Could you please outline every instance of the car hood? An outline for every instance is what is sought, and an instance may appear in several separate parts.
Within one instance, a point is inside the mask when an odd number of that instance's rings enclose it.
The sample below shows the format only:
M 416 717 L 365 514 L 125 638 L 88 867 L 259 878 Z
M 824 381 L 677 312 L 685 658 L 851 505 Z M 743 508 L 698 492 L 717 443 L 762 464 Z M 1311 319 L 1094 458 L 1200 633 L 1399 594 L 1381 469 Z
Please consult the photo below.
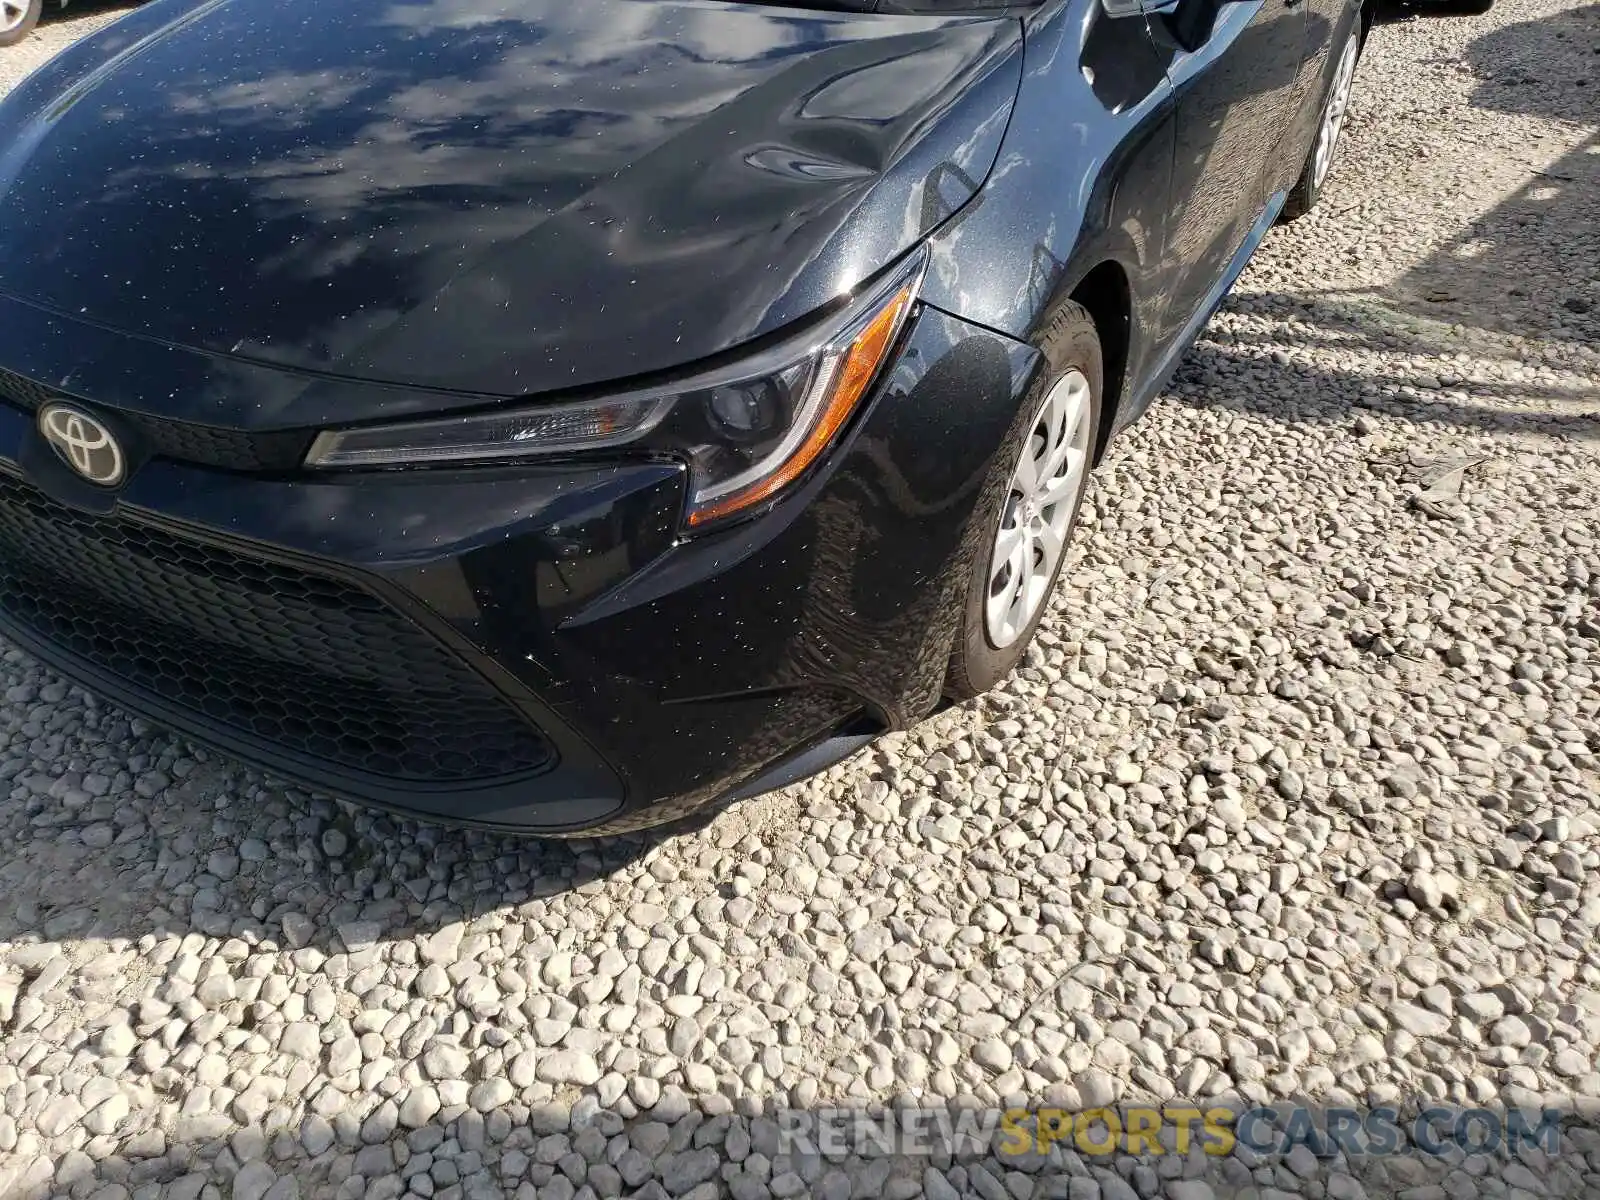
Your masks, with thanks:
M 0 104 L 0 211 L 31 214 L 26 233 L 0 230 L 0 293 L 90 324 L 208 353 L 330 375 L 487 395 L 523 395 L 662 371 L 721 351 L 802 317 L 877 271 L 969 200 L 994 163 L 1021 73 L 1017 20 L 860 16 L 677 0 L 442 0 L 284 5 L 274 0 L 219 0 L 195 6 L 160 0 L 65 53 Z

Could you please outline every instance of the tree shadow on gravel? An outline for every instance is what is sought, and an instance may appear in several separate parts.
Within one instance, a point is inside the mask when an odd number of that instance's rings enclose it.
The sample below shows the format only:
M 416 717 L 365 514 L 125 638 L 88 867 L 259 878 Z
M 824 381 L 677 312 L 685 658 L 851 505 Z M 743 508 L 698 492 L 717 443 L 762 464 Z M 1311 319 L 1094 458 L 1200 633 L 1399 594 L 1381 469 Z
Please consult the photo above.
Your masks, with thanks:
M 1355 410 L 1369 409 L 1419 425 L 1446 426 L 1473 433 L 1600 440 L 1600 289 L 1592 266 L 1600 252 L 1600 4 L 1490 30 L 1470 43 L 1463 58 L 1433 65 L 1472 73 L 1471 107 L 1485 112 L 1541 118 L 1588 133 L 1553 164 L 1528 172 L 1526 181 L 1393 282 L 1380 287 L 1296 292 L 1234 292 L 1225 303 L 1227 318 L 1213 323 L 1187 355 L 1167 394 L 1201 408 L 1234 403 L 1286 423 L 1350 424 Z M 1438 6 L 1389 4 L 1381 11 L 1390 20 L 1447 12 Z M 1249 387 L 1228 386 L 1248 376 Z
M 1501 26 L 1471 42 L 1466 58 L 1479 82 L 1470 101 L 1474 107 L 1497 112 L 1523 114 L 1565 120 L 1581 127 L 1600 126 L 1600 64 L 1595 61 L 1596 39 L 1600 37 L 1600 4 L 1590 4 L 1520 23 Z M 1563 74 L 1563 60 L 1577 63 L 1577 73 Z
M 1171 389 L 1184 403 L 1215 404 L 1218 388 L 1242 373 L 1252 375 L 1251 405 L 1267 415 L 1298 423 L 1349 423 L 1353 409 L 1369 408 L 1419 425 L 1442 425 L 1479 433 L 1535 435 L 1600 442 L 1600 296 L 1592 267 L 1600 239 L 1600 3 L 1498 28 L 1472 41 L 1461 61 L 1438 64 L 1472 72 L 1475 81 L 1469 105 L 1485 112 L 1541 118 L 1589 131 L 1581 142 L 1459 231 L 1394 282 L 1379 288 L 1233 294 L 1224 309 L 1240 318 L 1214 325 L 1189 355 Z M 1430 12 L 1426 6 L 1388 6 L 1390 18 Z M 1331 367 L 1328 359 L 1341 354 L 1355 361 L 1346 368 Z
M 1488 212 L 1478 216 L 1395 283 L 1371 295 L 1394 307 L 1424 319 L 1600 347 L 1600 296 L 1591 266 L 1600 252 L 1600 55 L 1600 3 L 1531 20 L 1499 27 L 1471 42 L 1463 59 L 1434 65 L 1470 72 L 1474 80 L 1469 106 L 1480 111 L 1557 121 L 1592 135 L 1554 164 L 1526 170 L 1526 180 Z M 1558 292 L 1528 281 L 1563 279 L 1565 286 Z M 1438 119 L 1432 112 L 1409 119 Z M 1532 158 L 1540 154 L 1536 143 L 1529 147 Z
M 1584 439 L 1593 435 L 1588 426 L 1600 409 L 1600 388 L 1577 382 L 1488 374 L 1483 365 L 1520 366 L 1522 359 L 1498 355 L 1480 342 L 1468 347 L 1446 327 L 1424 325 L 1379 301 L 1353 301 L 1339 296 L 1257 293 L 1236 298 L 1230 307 L 1291 325 L 1287 328 L 1210 330 L 1189 355 L 1196 365 L 1188 372 L 1217 370 L 1216 357 L 1286 367 L 1369 393 L 1403 393 L 1408 402 L 1395 405 L 1395 412 L 1425 421 L 1506 430 L 1536 427 L 1545 432 L 1569 432 Z M 1440 360 L 1429 367 L 1397 367 L 1393 372 L 1311 368 L 1293 356 L 1297 353 L 1367 353 Z M 1337 418 L 1344 409 L 1312 404 L 1310 412 Z M 1463 375 L 1457 357 L 1465 350 L 1477 368 Z M 1511 406 L 1495 408 L 1473 402 L 1480 400 Z
M 1421 426 L 1442 426 L 1476 434 L 1527 435 L 1600 444 L 1600 387 L 1493 376 L 1480 372 L 1464 378 L 1452 375 L 1462 343 L 1373 303 L 1277 293 L 1241 296 L 1230 302 L 1231 310 L 1274 322 L 1270 329 L 1215 328 L 1190 350 L 1166 394 L 1180 403 L 1196 407 L 1237 406 L 1285 423 L 1349 426 L 1355 414 L 1365 409 Z M 1332 347 L 1376 354 L 1440 358 L 1439 363 L 1392 373 L 1369 366 L 1334 367 L 1326 361 Z
M 1012 1123 L 971 1097 L 945 1105 L 798 1109 L 766 1099 L 687 1095 L 673 1083 L 630 1082 L 619 1095 L 612 1072 L 609 1102 L 594 1087 L 562 1085 L 563 1099 L 522 1101 L 540 1085 L 520 1089 L 498 1074 L 370 1094 L 352 1091 L 345 1106 L 313 1097 L 310 1108 L 329 1110 L 288 1128 L 201 1111 L 180 1118 L 172 1131 L 155 1125 L 153 1110 L 136 1111 L 91 1140 L 74 1124 L 61 1135 L 75 1147 L 0 1163 L 0 1195 L 7 1200 L 42 1200 L 49 1195 L 162 1196 L 175 1200 L 422 1197 L 606 1200 L 625 1195 L 646 1200 L 770 1200 L 954 1200 L 1074 1200 L 1165 1196 L 1174 1200 L 1268 1196 L 1409 1197 L 1480 1195 L 1479 1182 L 1519 1195 L 1592 1196 L 1600 1182 L 1600 1116 L 1567 1100 L 1556 1107 L 1498 1096 L 1419 1126 L 1416 1102 L 1391 1100 L 1396 1116 L 1344 1131 L 1344 1147 L 1380 1147 L 1347 1155 L 1324 1139 L 1338 1108 L 1295 1108 L 1295 1101 L 1214 1096 L 1138 1104 L 1097 1101 L 1084 1129 L 1075 1118 L 1091 1106 L 1072 1085 L 1053 1085 L 1044 1096 L 1011 1098 Z M 1135 1155 L 1113 1137 L 1141 1124 L 1151 1135 Z M 1238 1117 L 1237 1137 L 1199 1117 L 1223 1109 Z M 293 1080 L 260 1075 L 251 1086 L 278 1092 Z M 1471 1153 L 1451 1144 L 1458 1138 L 1489 1149 Z M 1345 1109 L 1363 1118 L 1372 1110 L 1348 1100 Z M 1162 1119 L 1162 1110 L 1194 1114 Z
M 1549 167 L 1529 174 L 1528 181 L 1489 212 L 1477 218 L 1382 293 L 1386 300 L 1422 317 L 1522 336 L 1600 347 L 1600 291 L 1595 290 L 1593 272 L 1578 265 L 1600 254 L 1600 136 L 1593 136 Z M 1527 282 L 1559 278 L 1565 285 L 1557 291 Z M 1600 101 L 1600 81 L 1590 91 Z

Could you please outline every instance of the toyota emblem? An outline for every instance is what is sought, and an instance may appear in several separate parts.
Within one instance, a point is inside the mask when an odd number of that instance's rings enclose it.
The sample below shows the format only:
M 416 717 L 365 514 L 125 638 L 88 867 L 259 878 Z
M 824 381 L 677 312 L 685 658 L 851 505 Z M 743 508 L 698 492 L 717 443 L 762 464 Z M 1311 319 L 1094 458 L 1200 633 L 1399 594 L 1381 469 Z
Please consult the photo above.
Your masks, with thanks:
M 121 447 L 109 429 L 92 415 L 70 405 L 50 404 L 41 409 L 38 418 L 39 430 L 56 454 L 80 476 L 102 487 L 115 487 L 123 481 L 125 473 L 125 458 Z

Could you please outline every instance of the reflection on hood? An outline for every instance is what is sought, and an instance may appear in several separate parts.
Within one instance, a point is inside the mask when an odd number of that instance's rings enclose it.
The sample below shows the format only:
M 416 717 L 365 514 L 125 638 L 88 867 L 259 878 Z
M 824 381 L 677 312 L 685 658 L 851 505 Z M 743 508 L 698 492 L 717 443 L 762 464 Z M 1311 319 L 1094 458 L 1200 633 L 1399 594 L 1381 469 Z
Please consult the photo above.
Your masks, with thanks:
M 504 394 L 549 390 L 661 369 L 709 355 L 800 317 L 878 270 L 968 198 L 992 165 L 1020 72 L 1017 22 L 823 15 L 675 0 L 441 0 L 373 8 L 217 0 L 172 19 L 170 3 L 159 0 L 38 73 L 0 108 L 0 196 L 20 211 L 52 213 L 24 238 L 0 239 L 0 290 L 69 314 L 182 345 L 340 374 Z

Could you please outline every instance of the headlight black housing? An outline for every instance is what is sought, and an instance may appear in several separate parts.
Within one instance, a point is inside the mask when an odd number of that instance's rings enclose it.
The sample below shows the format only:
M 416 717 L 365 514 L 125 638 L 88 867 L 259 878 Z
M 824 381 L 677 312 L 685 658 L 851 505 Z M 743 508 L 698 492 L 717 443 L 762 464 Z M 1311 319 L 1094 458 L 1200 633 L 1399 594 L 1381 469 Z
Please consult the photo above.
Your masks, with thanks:
M 807 472 L 832 442 L 888 362 L 910 316 L 926 266 L 926 250 L 919 248 L 873 285 L 862 290 L 827 321 L 743 361 L 676 383 L 578 403 L 518 406 L 474 415 L 324 432 L 313 443 L 305 463 L 310 469 L 397 468 L 501 461 L 624 447 L 674 455 L 690 466 L 690 487 L 684 522 L 693 531 L 738 517 L 772 498 Z

